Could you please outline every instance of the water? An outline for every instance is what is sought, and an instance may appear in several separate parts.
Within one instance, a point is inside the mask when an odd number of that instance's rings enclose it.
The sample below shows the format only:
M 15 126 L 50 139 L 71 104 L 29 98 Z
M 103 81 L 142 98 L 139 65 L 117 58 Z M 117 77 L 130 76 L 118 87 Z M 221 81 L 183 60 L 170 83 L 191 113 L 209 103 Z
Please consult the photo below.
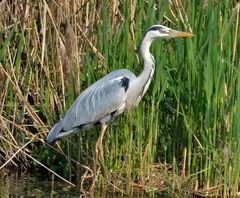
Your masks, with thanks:
M 19 175 L 18 173 L 14 173 L 9 176 L 8 174 L 3 175 L 3 173 L 0 177 L 0 198 L 7 198 L 11 197 L 12 198 L 33 197 L 65 197 L 70 198 L 86 196 L 84 194 L 80 193 L 76 187 L 69 187 L 66 183 L 53 181 L 55 182 L 54 183 L 47 181 L 43 181 L 39 180 L 39 178 L 31 176 L 28 174 L 23 174 Z
M 88 197 L 92 195 L 87 192 L 80 192 L 78 187 L 72 187 L 64 182 L 60 181 L 55 181 L 53 182 L 39 179 L 39 177 L 33 176 L 28 174 L 8 173 L 0 173 L 0 198 L 15 198 L 32 197 L 37 198 L 44 197 L 65 198 Z M 92 197 L 120 197 L 120 198 L 129 197 L 115 192 L 114 193 L 106 192 L 102 192 L 97 190 Z M 132 197 L 150 197 L 142 193 L 137 193 L 137 195 Z

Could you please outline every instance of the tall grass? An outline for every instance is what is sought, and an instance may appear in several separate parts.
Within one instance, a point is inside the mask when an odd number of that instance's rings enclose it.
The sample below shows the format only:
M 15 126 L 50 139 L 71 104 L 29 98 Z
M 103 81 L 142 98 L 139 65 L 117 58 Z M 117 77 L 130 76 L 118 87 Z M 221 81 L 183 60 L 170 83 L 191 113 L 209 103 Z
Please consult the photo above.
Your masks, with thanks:
M 141 188 L 148 192 L 165 190 L 171 196 L 204 195 L 236 196 L 239 189 L 240 137 L 239 118 L 240 98 L 239 15 L 240 4 L 235 1 L 146 1 L 80 1 L 76 0 L 72 2 L 64 1 L 13 2 L 1 1 L 0 6 L 1 13 L 0 20 L 0 86 L 1 90 L 0 129 L 0 168 L 15 166 L 21 162 L 23 167 L 30 166 L 35 170 L 45 168 L 53 174 L 60 176 L 75 184 L 80 181 L 79 185 L 85 190 L 91 182 L 92 187 L 109 188 L 122 193 L 132 194 L 134 188 Z M 96 128 L 59 141 L 55 149 L 45 144 L 43 140 L 51 126 L 62 117 L 74 100 L 84 89 L 109 72 L 121 68 L 126 68 L 138 74 L 142 69 L 142 61 L 137 52 L 138 46 L 146 30 L 153 24 L 163 24 L 178 30 L 193 32 L 196 37 L 189 39 L 175 39 L 155 42 L 151 49 L 156 61 L 156 69 L 153 81 L 148 92 L 139 105 L 132 113 L 126 113 L 111 124 L 104 139 L 104 161 L 99 163 L 95 159 L 95 143 L 99 134 Z

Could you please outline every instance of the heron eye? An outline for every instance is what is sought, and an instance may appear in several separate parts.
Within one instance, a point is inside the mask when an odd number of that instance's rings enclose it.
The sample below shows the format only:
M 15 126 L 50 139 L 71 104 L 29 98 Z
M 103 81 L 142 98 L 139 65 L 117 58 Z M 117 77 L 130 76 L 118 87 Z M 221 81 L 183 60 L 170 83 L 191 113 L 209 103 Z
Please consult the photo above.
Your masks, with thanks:
M 169 33 L 169 30 L 164 29 L 160 29 L 159 32 L 162 33 Z

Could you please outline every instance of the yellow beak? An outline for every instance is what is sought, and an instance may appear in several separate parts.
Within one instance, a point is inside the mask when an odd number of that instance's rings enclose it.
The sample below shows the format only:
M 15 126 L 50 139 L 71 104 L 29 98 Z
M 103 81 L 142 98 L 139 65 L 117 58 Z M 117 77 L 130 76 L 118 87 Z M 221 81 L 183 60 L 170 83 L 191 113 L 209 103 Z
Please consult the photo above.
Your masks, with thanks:
M 173 30 L 172 29 L 169 33 L 170 36 L 173 37 L 190 37 L 195 35 L 190 33 L 184 32 Z

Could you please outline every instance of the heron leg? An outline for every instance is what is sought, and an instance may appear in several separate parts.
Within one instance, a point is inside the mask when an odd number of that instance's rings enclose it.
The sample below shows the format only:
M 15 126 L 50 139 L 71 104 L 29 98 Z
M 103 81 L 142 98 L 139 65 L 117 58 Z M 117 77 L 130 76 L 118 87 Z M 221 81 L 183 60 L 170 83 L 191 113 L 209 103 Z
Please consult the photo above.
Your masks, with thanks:
M 101 129 L 100 135 L 96 143 L 95 149 L 96 155 L 96 157 L 99 159 L 103 159 L 103 143 L 102 145 L 103 138 L 107 128 L 107 125 L 106 124 L 102 124 Z

